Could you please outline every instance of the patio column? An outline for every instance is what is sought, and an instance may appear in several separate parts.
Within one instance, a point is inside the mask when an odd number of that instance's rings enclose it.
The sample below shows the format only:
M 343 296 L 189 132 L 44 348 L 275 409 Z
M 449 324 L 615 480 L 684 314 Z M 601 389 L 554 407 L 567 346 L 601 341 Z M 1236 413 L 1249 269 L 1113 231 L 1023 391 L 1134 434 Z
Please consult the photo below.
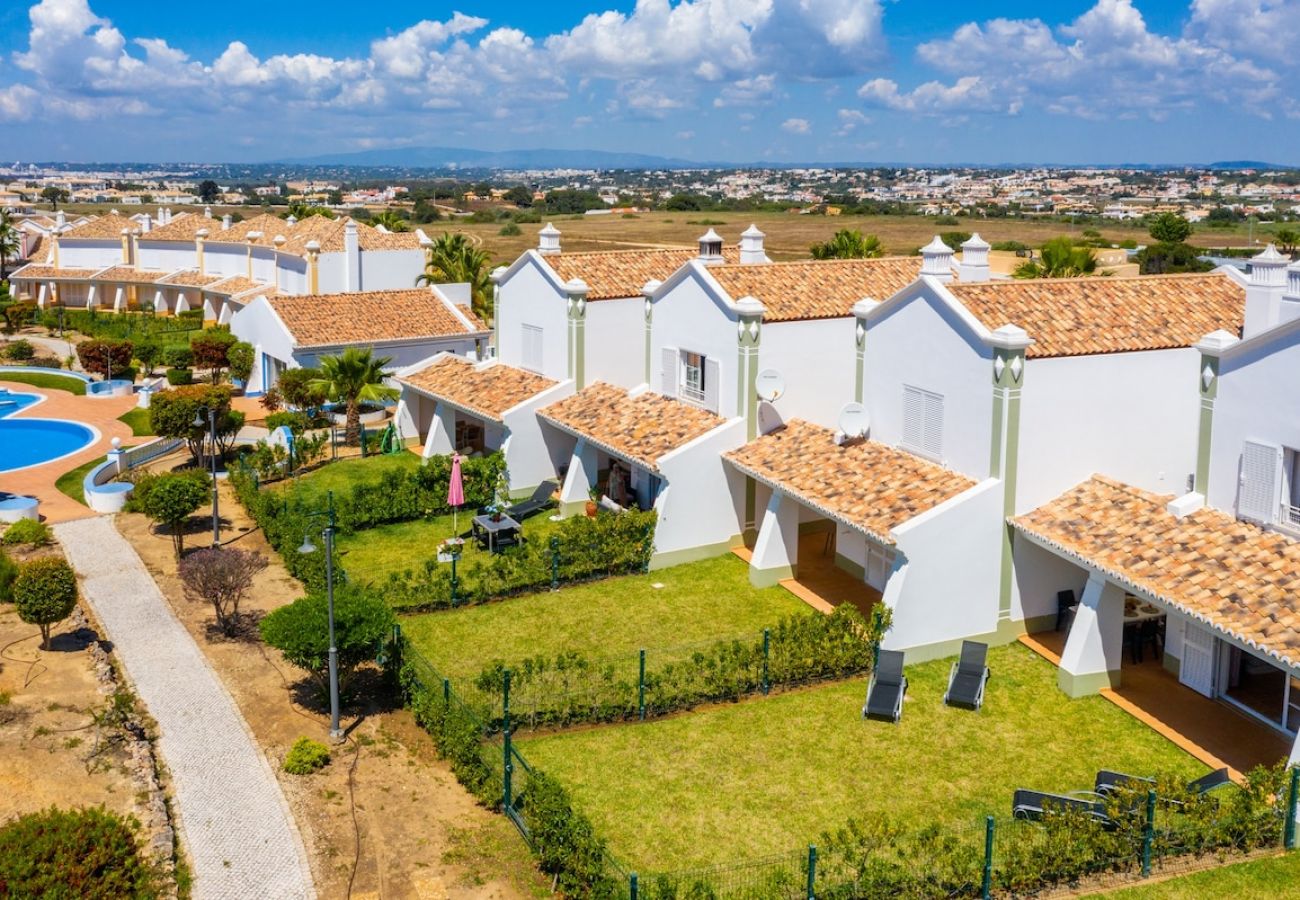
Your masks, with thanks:
M 1123 648 L 1124 591 L 1099 574 L 1093 573 L 1089 577 L 1064 649 L 1058 674 L 1058 686 L 1072 698 L 1096 693 L 1102 689 L 1120 686 Z
M 48 285 L 45 283 L 39 283 L 38 287 L 37 304 L 39 308 L 43 309 L 47 306 Z
M 598 462 L 596 448 L 588 443 L 585 439 L 579 438 L 561 490 L 560 505 L 560 514 L 565 517 L 582 513 L 588 500 L 591 488 L 596 485 L 598 477 Z
M 114 302 L 113 307 L 115 312 L 122 312 L 125 308 L 125 291 L 123 285 L 117 285 L 114 294 Z
M 92 283 L 88 287 L 86 306 L 87 310 L 96 308 L 98 303 L 97 296 L 98 286 Z
M 760 364 L 760 351 L 763 316 L 766 308 L 755 297 L 747 296 L 737 301 L 737 400 L 736 415 L 743 417 L 746 423 L 746 441 L 753 441 L 758 435 L 758 419 L 759 399 L 757 393 L 757 380 Z M 745 498 L 743 532 L 746 537 L 754 535 L 756 519 L 756 483 L 752 477 L 745 476 Z
M 157 288 L 154 293 L 153 305 L 155 312 L 161 312 L 165 314 L 168 311 L 163 289 Z
M 992 428 L 989 476 L 1001 479 L 1003 488 L 1003 511 L 998 616 L 999 622 L 1011 620 L 1013 584 L 1013 529 L 1005 520 L 1016 514 L 1016 504 L 1021 394 L 1025 375 L 1026 350 L 1033 342 L 1024 330 L 1009 323 L 995 330 L 989 339 L 993 349 L 992 372 L 993 393 Z
M 586 386 L 585 375 L 585 316 L 589 287 L 580 279 L 574 278 L 565 285 L 567 298 L 568 360 L 568 377 L 575 381 L 576 390 L 581 390 Z
M 865 346 L 868 328 L 867 319 L 870 313 L 880 303 L 874 299 L 868 297 L 860 300 L 853 306 L 852 310 L 855 317 L 855 364 L 854 401 L 858 403 L 863 403 L 865 394 L 865 365 L 866 361 Z
M 750 564 L 749 581 L 757 587 L 766 587 L 796 576 L 798 548 L 799 504 L 779 491 L 774 490 L 766 508 L 766 514 L 759 529 Z
M 188 294 L 184 291 L 178 291 L 174 312 L 176 315 L 189 310 Z
M 454 442 L 456 420 L 455 411 L 443 402 L 436 402 L 433 417 L 421 456 L 426 459 L 435 455 L 448 455 L 455 451 Z

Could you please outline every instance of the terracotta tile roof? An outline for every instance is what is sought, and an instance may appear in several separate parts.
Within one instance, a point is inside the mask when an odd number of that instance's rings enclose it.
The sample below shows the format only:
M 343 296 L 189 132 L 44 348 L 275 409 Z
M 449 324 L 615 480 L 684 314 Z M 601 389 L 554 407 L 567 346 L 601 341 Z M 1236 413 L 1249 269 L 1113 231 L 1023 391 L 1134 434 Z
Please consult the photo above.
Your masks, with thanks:
M 659 458 L 722 425 L 726 420 L 712 413 L 650 391 L 631 396 L 625 391 L 602 382 L 596 382 L 573 395 L 543 408 L 538 414 L 543 419 L 571 432 L 579 434 L 606 451 L 630 460 L 651 471 L 656 471 Z
M 423 369 L 398 380 L 419 390 L 443 399 L 473 415 L 500 423 L 505 412 L 522 402 L 554 386 L 557 382 L 534 373 L 499 363 L 477 364 L 459 357 L 445 356 Z
M 29 243 L 28 248 L 28 254 L 26 258 L 33 260 L 39 260 L 43 261 L 49 253 L 51 245 L 47 235 L 38 233 Z
M 639 297 L 646 282 L 652 280 L 662 281 L 686 263 L 699 257 L 698 249 L 651 249 L 564 253 L 542 257 L 563 283 L 580 277 L 589 287 L 588 301 L 596 300 Z M 723 250 L 724 258 L 731 262 L 738 262 L 739 248 L 729 248 Z
M 488 333 L 488 327 L 466 308 L 456 308 L 470 323 L 469 328 L 449 309 L 447 304 L 426 287 L 417 289 L 268 297 L 271 305 L 300 347 L 329 346 L 348 344 L 365 344 Z
M 158 282 L 168 273 L 161 270 L 147 270 L 139 269 L 133 266 L 119 265 L 100 272 L 96 277 L 96 281 L 121 282 L 140 283 L 145 284 Z
M 214 282 L 204 287 L 204 292 L 233 296 L 255 290 L 269 290 L 272 286 L 266 283 L 253 280 L 241 275 L 233 275 Z
M 1239 335 L 1244 315 L 1245 290 L 1227 275 L 1209 273 L 1151 276 L 1008 280 L 948 285 L 948 289 L 990 330 L 1010 323 L 1026 330 L 1035 343 L 1026 350 L 1029 357 L 1052 357 L 1189 347 L 1216 329 Z
M 894 544 L 892 529 L 974 486 L 974 480 L 907 452 L 870 439 L 836 446 L 833 431 L 795 418 L 786 425 L 723 455 L 740 471 L 792 495 L 827 515 L 862 531 L 881 543 Z
M 746 296 L 753 296 L 766 306 L 764 322 L 773 322 L 850 316 L 854 303 L 866 297 L 882 301 L 916 280 L 921 270 L 921 257 L 886 257 L 878 259 L 849 260 L 800 261 L 751 265 L 727 265 L 710 267 L 709 272 L 736 302 Z
M 96 273 L 99 269 L 57 267 L 33 263 L 22 267 L 10 273 L 10 278 L 51 280 L 64 279 L 88 279 Z
M 140 234 L 140 239 L 150 241 L 174 241 L 191 243 L 195 241 L 197 231 L 206 228 L 209 232 L 209 240 L 217 239 L 222 232 L 222 224 L 220 219 L 209 218 L 203 215 L 192 213 L 183 213 L 175 216 L 165 225 L 151 227 L 149 232 Z
M 205 287 L 223 279 L 223 276 L 210 274 L 201 274 L 196 270 L 178 271 L 168 276 L 163 280 L 164 284 L 192 287 Z
M 60 240 L 69 238 L 78 239 L 121 239 L 121 230 L 135 231 L 138 226 L 134 221 L 127 217 L 115 214 L 107 214 L 90 220 L 65 232 L 60 235 Z
M 209 241 L 244 243 L 249 232 L 260 232 L 263 236 L 254 243 L 260 245 L 270 245 L 277 234 L 284 234 L 287 238 L 289 227 L 287 221 L 271 214 L 264 213 L 231 225 L 230 229 L 221 230 L 209 237 Z
M 333 219 L 323 216 L 310 216 L 293 224 L 274 215 L 264 214 L 236 224 L 226 231 L 214 231 L 209 241 L 244 243 L 249 232 L 258 231 L 263 235 L 254 242 L 262 246 L 273 246 L 275 236 L 282 235 L 287 239 L 281 247 L 282 251 L 302 255 L 306 253 L 306 243 L 315 240 L 320 244 L 322 252 L 342 252 L 344 248 L 344 234 L 347 217 Z M 392 233 L 381 232 L 371 226 L 357 222 L 358 242 L 361 250 L 400 250 L 420 249 L 419 238 L 414 232 Z
M 1153 494 L 1101 476 L 1095 476 L 1035 510 L 1010 521 L 1018 530 L 1032 535 L 1072 557 L 1100 569 L 1136 593 L 1151 596 L 1293 665 L 1300 664 L 1300 542 L 1235 519 L 1227 513 L 1205 507 L 1178 520 L 1165 509 L 1170 497 Z

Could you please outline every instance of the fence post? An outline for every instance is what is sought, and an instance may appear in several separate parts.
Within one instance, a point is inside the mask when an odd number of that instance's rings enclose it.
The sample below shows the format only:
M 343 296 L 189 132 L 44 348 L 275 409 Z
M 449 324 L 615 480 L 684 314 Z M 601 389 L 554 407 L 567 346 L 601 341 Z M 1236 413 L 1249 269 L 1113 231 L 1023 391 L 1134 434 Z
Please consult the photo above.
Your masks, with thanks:
M 1296 849 L 1296 832 L 1297 804 L 1300 800 L 1300 767 L 1292 767 L 1290 771 L 1290 787 L 1285 821 L 1284 842 L 1284 849 L 1291 850 Z
M 634 872 L 629 875 L 629 896 L 630 900 L 638 900 L 638 878 L 637 873 Z
M 509 700 L 510 678 L 510 670 L 503 671 L 503 726 L 502 724 L 504 758 L 503 763 L 503 805 L 506 811 L 511 810 L 512 798 L 512 776 L 510 725 Z
M 808 852 L 807 881 L 806 900 L 815 900 L 815 885 L 816 873 L 817 851 L 815 845 L 809 845 Z
M 367 455 L 367 433 L 364 424 L 360 424 L 359 440 L 361 456 L 364 459 Z
M 448 678 L 443 678 L 442 682 L 444 705 L 449 708 L 450 702 L 450 682 Z
M 995 820 L 992 815 L 987 815 L 986 820 L 984 858 L 981 894 L 982 900 L 990 900 L 991 896 L 992 881 Z
M 645 690 L 646 651 L 643 647 L 639 652 L 638 700 L 639 717 L 643 722 L 646 717 Z
M 1146 811 L 1146 821 L 1144 829 L 1142 851 L 1142 877 L 1149 877 L 1151 872 L 1151 857 L 1154 832 L 1154 821 L 1156 802 L 1156 794 L 1154 790 L 1149 790 L 1147 794 Z
M 769 669 L 770 657 L 770 630 L 767 628 L 763 628 L 763 651 L 762 674 L 762 694 L 767 695 L 770 689 Z
M 552 536 L 549 541 L 551 562 L 551 590 L 554 591 L 558 589 L 559 581 L 558 575 L 559 559 L 559 540 L 558 536 Z

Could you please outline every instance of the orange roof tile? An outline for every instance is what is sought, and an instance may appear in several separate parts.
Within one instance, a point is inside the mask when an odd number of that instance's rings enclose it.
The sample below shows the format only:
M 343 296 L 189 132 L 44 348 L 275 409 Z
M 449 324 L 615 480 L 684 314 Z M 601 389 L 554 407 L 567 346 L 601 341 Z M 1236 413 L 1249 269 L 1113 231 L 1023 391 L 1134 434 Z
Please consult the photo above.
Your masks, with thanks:
M 250 232 L 260 232 L 262 236 L 255 243 L 262 245 L 270 245 L 276 234 L 287 234 L 289 227 L 287 221 L 269 213 L 264 213 L 232 224 L 231 229 L 224 229 L 209 237 L 209 241 L 240 243 L 245 242 Z
M 10 278 L 50 280 L 69 279 L 88 279 L 96 273 L 99 269 L 57 267 L 33 263 L 22 267 L 10 273 Z
M 761 301 L 766 309 L 764 322 L 774 322 L 850 316 L 854 303 L 866 297 L 883 301 L 920 277 L 921 257 L 885 257 L 880 259 L 801 261 L 747 265 L 738 264 L 709 267 L 709 272 L 735 302 L 748 295 Z
M 648 249 L 563 253 L 542 257 L 563 283 L 579 278 L 589 286 L 588 301 L 609 299 L 639 297 L 646 282 L 652 280 L 663 281 L 683 265 L 699 256 L 698 249 Z M 729 248 L 723 251 L 724 259 L 733 262 L 738 261 L 739 249 Z
M 145 270 L 130 266 L 119 265 L 100 272 L 96 277 L 95 281 L 141 283 L 146 284 L 157 282 L 168 274 L 161 270 Z
M 784 426 L 723 455 L 741 472 L 788 493 L 825 514 L 862 531 L 881 543 L 894 544 L 892 529 L 974 486 L 974 480 L 907 452 L 876 441 L 864 440 L 835 445 L 833 431 L 795 418 Z
M 241 275 L 233 275 L 212 283 L 204 287 L 205 292 L 232 296 L 259 289 L 266 290 L 272 288 L 269 284 L 253 280 Z
M 522 402 L 554 386 L 557 382 L 531 372 L 499 363 L 480 365 L 459 357 L 445 356 L 419 371 L 398 379 L 403 383 L 423 392 L 445 400 L 475 416 L 500 423 L 505 412 Z
M 209 239 L 215 239 L 222 231 L 221 219 L 213 219 L 196 213 L 183 213 L 175 216 L 165 225 L 151 227 L 151 231 L 140 233 L 140 239 L 150 241 L 174 241 L 191 243 L 195 241 L 197 231 L 206 228 L 209 232 Z
M 949 290 L 991 331 L 1009 323 L 1023 328 L 1035 342 L 1026 350 L 1029 357 L 1053 357 L 1189 347 L 1216 329 L 1239 335 L 1244 316 L 1245 290 L 1225 274 L 1207 273 L 1150 276 L 1007 280 L 947 285 Z
M 456 308 L 470 323 L 469 328 L 449 309 L 447 304 L 428 288 L 308 295 L 277 295 L 267 299 L 300 347 L 329 346 L 348 344 L 368 344 L 488 333 L 488 327 L 467 308 Z
M 120 239 L 122 230 L 135 231 L 138 227 L 136 223 L 129 218 L 116 214 L 107 214 L 90 220 L 59 235 L 61 241 L 68 238 L 79 239 Z
M 1157 495 L 1101 476 L 1095 476 L 1035 510 L 1010 520 L 1017 529 L 1099 570 L 1131 590 L 1159 600 L 1292 665 L 1300 665 L 1300 542 L 1239 520 L 1226 513 L 1206 507 L 1179 519 L 1165 510 L 1170 496 Z
M 538 414 L 543 419 L 563 429 L 580 435 L 607 452 L 630 460 L 651 471 L 657 471 L 658 459 L 723 424 L 726 420 L 715 414 L 650 391 L 631 396 L 625 391 L 602 382 L 596 382 L 573 395 L 543 408 Z
M 192 287 L 205 287 L 223 279 L 224 276 L 211 274 L 201 274 L 196 270 L 186 270 L 173 273 L 163 280 L 163 284 Z

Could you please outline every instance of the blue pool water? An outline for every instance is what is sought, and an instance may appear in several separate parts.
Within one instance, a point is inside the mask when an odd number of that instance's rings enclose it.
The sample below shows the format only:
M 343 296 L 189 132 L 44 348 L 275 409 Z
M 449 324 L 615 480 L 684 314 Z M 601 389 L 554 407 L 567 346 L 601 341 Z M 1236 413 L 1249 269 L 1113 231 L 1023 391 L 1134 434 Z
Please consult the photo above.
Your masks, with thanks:
M 0 473 L 49 461 L 83 448 L 95 439 L 95 433 L 87 426 L 64 420 L 29 418 L 13 419 L 12 414 L 40 400 L 38 395 L 10 392 L 0 388 Z

